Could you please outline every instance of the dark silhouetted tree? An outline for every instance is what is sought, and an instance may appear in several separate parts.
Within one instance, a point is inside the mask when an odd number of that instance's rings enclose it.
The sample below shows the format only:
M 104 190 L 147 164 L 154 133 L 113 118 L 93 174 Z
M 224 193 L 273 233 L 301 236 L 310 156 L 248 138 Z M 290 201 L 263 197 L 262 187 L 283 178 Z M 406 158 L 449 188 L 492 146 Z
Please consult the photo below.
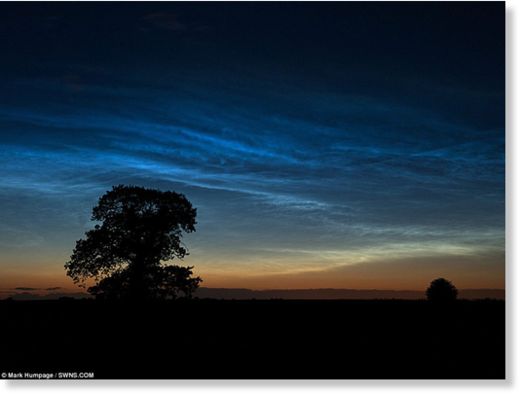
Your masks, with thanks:
M 430 285 L 426 291 L 426 295 L 428 300 L 434 302 L 451 302 L 456 300 L 458 293 L 457 288 L 449 281 L 443 278 L 439 278 L 432 281 Z
M 201 281 L 200 277 L 193 277 L 192 268 L 165 264 L 168 260 L 184 258 L 188 253 L 181 241 L 184 232 L 190 233 L 195 231 L 196 210 L 184 195 L 169 191 L 162 191 L 139 187 L 118 185 L 102 196 L 92 213 L 92 220 L 99 222 L 94 228 L 86 233 L 86 237 L 77 241 L 76 246 L 70 259 L 65 265 L 68 275 L 76 282 L 84 286 L 87 280 L 92 279 L 97 283 L 87 290 L 100 298 L 127 298 L 140 300 L 164 298 L 190 297 Z

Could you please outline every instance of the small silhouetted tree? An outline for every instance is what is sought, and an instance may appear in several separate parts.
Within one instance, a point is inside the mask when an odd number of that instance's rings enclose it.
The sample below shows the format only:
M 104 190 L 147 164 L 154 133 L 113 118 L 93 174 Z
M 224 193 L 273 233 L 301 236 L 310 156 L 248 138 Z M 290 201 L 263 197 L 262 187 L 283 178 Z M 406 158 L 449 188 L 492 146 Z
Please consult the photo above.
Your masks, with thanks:
M 162 191 L 140 187 L 119 185 L 101 196 L 97 205 L 93 208 L 92 220 L 99 222 L 94 228 L 86 233 L 86 237 L 77 241 L 76 246 L 70 259 L 65 265 L 67 272 L 74 282 L 84 286 L 87 280 L 92 279 L 97 283 L 87 290 L 99 298 L 127 298 L 141 300 L 164 298 L 190 297 L 202 280 L 198 277 L 193 277 L 192 268 L 165 264 L 164 262 L 175 258 L 182 259 L 189 253 L 181 241 L 184 232 L 190 233 L 195 231 L 196 210 L 184 195 L 169 191 Z
M 457 288 L 449 281 L 443 278 L 439 278 L 432 281 L 430 285 L 426 291 L 426 295 L 428 300 L 434 302 L 451 302 L 456 300 L 458 293 Z

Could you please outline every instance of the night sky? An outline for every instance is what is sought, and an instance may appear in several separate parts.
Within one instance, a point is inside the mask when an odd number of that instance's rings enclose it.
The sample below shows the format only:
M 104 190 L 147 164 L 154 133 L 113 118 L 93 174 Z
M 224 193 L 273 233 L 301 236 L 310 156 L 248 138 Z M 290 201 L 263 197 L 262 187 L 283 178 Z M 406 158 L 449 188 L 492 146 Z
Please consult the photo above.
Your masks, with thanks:
M 505 94 L 504 57 L 504 3 L 349 4 L 345 3 L 234 3 L 5 4 L 0 6 L 0 293 L 17 287 L 73 289 L 63 267 L 75 244 L 92 225 L 89 215 L 99 196 L 116 184 L 132 184 L 184 193 L 198 209 L 197 232 L 185 239 L 191 253 L 182 264 L 193 265 L 207 287 L 424 289 L 432 279 L 443 275 L 460 288 L 504 287 Z

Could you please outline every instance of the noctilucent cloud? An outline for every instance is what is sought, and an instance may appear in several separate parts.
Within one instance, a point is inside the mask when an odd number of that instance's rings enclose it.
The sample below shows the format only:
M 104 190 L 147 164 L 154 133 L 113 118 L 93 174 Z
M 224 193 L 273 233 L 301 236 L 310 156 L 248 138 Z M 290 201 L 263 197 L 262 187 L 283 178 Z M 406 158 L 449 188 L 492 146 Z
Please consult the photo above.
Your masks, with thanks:
M 63 268 L 76 242 L 92 225 L 89 215 L 99 196 L 116 184 L 133 184 L 183 192 L 198 209 L 198 231 L 185 239 L 191 253 L 182 264 L 193 265 L 207 287 L 298 288 L 323 287 L 421 289 L 434 277 L 446 276 L 461 288 L 504 287 L 504 142 L 504 3 L 351 4 L 347 3 L 111 4 L 1 4 L 0 9 L 0 165 L 0 293 L 19 287 L 72 287 Z

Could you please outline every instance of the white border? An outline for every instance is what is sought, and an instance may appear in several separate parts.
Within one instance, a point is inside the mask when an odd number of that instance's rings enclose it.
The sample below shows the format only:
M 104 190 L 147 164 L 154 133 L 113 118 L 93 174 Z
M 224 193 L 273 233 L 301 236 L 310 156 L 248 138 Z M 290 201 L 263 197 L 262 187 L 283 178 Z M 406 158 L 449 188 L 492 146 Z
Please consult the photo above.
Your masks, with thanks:
M 516 231 L 519 221 L 519 216 L 514 203 L 514 197 L 518 197 L 519 161 L 514 157 L 514 153 L 520 153 L 519 140 L 516 136 L 516 126 L 515 117 L 520 109 L 515 100 L 518 92 L 519 84 L 514 73 L 518 64 L 518 44 L 520 40 L 516 25 L 518 8 L 515 1 L 509 0 L 506 4 L 506 92 L 507 96 L 506 107 L 507 116 L 506 123 L 507 138 L 506 143 L 506 179 L 507 183 L 506 206 L 507 229 L 506 280 L 507 322 L 507 381 L 478 380 L 474 381 L 460 380 L 435 381 L 425 380 L 381 380 L 377 381 L 357 380 L 333 381 L 213 381 L 142 381 L 138 380 L 122 381 L 99 380 L 87 381 L 0 381 L 0 394 L 12 395 L 68 396 L 72 393 L 76 396 L 90 396 L 119 395 L 130 396 L 141 395 L 145 392 L 149 395 L 173 395 L 180 393 L 196 396 L 210 394 L 214 396 L 229 396 L 260 395 L 281 396 L 295 395 L 302 396 L 319 394 L 323 395 L 367 395 L 404 396 L 411 395 L 437 396 L 441 391 L 443 396 L 458 395 L 478 396 L 491 394 L 495 396 L 520 394 L 520 386 L 518 382 L 518 367 L 519 345 L 514 335 L 520 327 L 518 323 L 519 316 L 512 307 L 519 307 L 518 294 L 514 287 L 520 285 L 519 278 L 520 271 L 515 268 L 517 255 L 517 247 L 520 242 Z M 10 340 L 0 340 L 0 356 L 3 343 Z

